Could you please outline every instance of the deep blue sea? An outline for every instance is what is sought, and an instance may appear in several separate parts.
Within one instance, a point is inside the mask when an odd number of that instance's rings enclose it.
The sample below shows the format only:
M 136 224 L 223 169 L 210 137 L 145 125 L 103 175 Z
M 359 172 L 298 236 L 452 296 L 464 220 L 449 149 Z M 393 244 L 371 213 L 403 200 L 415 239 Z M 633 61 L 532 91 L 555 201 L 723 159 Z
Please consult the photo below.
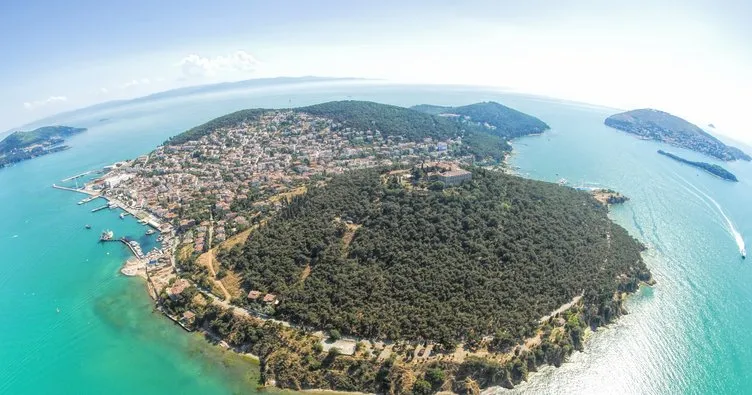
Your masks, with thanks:
M 615 189 L 632 198 L 628 203 L 612 208 L 611 217 L 650 248 L 644 255 L 658 283 L 629 298 L 629 315 L 592 335 L 583 353 L 577 353 L 560 368 L 545 368 L 512 392 L 563 394 L 674 394 L 679 393 L 724 394 L 752 393 L 752 261 L 741 261 L 738 238 L 752 240 L 752 163 L 723 163 L 741 182 L 733 184 L 655 154 L 659 147 L 689 158 L 716 163 L 712 158 L 657 143 L 642 141 L 602 125 L 605 117 L 619 110 L 478 88 L 315 83 L 230 91 L 121 104 L 104 110 L 82 111 L 45 122 L 85 127 L 90 130 L 69 140 L 72 149 L 0 169 L 0 393 L 155 394 L 223 394 L 256 392 L 257 364 L 207 344 L 199 334 L 188 334 L 155 312 L 141 280 L 123 277 L 118 271 L 128 252 L 120 243 L 98 244 L 99 233 L 106 229 L 153 244 L 142 235 L 145 229 L 132 218 L 119 219 L 116 211 L 89 212 L 101 202 L 77 205 L 83 195 L 51 189 L 51 185 L 66 177 L 146 153 L 172 135 L 226 113 L 244 108 L 301 106 L 332 100 L 369 100 L 406 106 L 425 103 L 457 106 L 490 99 L 541 118 L 553 128 L 543 135 L 515 140 L 512 162 L 525 177 L 554 181 L 565 178 L 574 186 L 602 186 Z

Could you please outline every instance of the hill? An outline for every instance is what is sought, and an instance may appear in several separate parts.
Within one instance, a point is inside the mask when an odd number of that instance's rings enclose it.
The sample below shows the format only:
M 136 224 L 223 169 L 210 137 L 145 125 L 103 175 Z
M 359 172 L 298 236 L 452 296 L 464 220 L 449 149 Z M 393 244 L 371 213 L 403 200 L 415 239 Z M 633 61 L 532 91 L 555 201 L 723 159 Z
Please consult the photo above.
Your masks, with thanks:
M 652 109 L 639 109 L 613 115 L 605 119 L 605 124 L 610 127 L 640 136 L 641 138 L 664 142 L 676 146 L 696 151 L 725 161 L 740 160 L 750 161 L 752 158 L 738 148 L 728 146 L 716 138 L 690 122 L 665 112 Z
M 703 162 L 691 161 L 678 156 L 668 152 L 662 150 L 658 150 L 657 153 L 665 156 L 675 160 L 682 163 L 698 168 L 721 178 L 729 181 L 738 182 L 737 177 L 732 173 L 720 166 Z
M 612 319 L 619 311 L 612 305 L 615 292 L 634 290 L 638 281 L 651 278 L 640 256 L 641 245 L 607 217 L 607 209 L 586 192 L 484 170 L 472 170 L 472 180 L 452 189 L 416 189 L 374 169 L 349 172 L 333 178 L 326 186 L 312 188 L 305 196 L 295 198 L 281 213 L 251 235 L 243 249 L 233 249 L 218 258 L 221 262 L 242 275 L 244 288 L 281 295 L 282 302 L 276 310 L 276 316 L 313 328 L 336 329 L 342 333 L 374 339 L 430 340 L 450 350 L 456 343 L 505 332 L 517 343 L 535 331 L 541 318 L 583 293 L 588 324 L 596 326 Z M 420 175 L 419 169 L 413 169 L 413 180 Z
M 435 115 L 444 115 L 445 117 L 462 116 L 458 118 L 461 121 L 476 123 L 489 129 L 491 129 L 492 133 L 508 139 L 519 137 L 526 135 L 542 133 L 550 127 L 544 122 L 537 118 L 505 106 L 495 102 L 482 102 L 464 106 L 454 107 L 437 106 L 424 104 L 411 107 L 413 110 Z
M 0 167 L 39 156 L 63 150 L 69 147 L 62 145 L 66 138 L 82 132 L 86 130 L 85 128 L 78 128 L 66 126 L 46 126 L 30 131 L 17 131 L 10 134 L 0 142 Z
M 542 132 L 548 126 L 535 118 L 497 104 L 483 103 L 463 107 L 480 119 L 476 122 L 458 122 L 451 118 L 397 106 L 364 101 L 335 101 L 305 107 L 295 108 L 290 110 L 331 119 L 345 127 L 363 131 L 368 130 L 378 131 L 385 136 L 420 142 L 428 138 L 436 140 L 461 139 L 466 153 L 474 156 L 479 160 L 489 159 L 498 162 L 512 149 L 506 140 L 523 135 Z M 249 121 L 257 120 L 260 115 L 273 110 L 263 109 L 249 109 L 239 111 L 217 118 L 169 139 L 165 144 L 176 145 L 200 138 L 219 128 L 236 126 Z

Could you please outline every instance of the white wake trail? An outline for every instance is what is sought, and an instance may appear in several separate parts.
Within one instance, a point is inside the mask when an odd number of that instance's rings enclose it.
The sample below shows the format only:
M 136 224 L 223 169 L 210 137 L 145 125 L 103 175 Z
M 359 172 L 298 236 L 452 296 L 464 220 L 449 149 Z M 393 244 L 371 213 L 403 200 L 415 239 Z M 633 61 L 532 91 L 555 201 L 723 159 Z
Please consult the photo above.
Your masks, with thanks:
M 685 182 L 689 186 L 706 198 L 710 202 L 715 206 L 725 221 L 727 226 L 727 230 L 734 239 L 741 254 L 746 256 L 746 248 L 744 240 L 742 235 L 738 231 L 733 223 L 730 219 L 726 214 L 718 202 L 710 196 L 704 192 L 682 177 L 677 174 L 676 176 Z

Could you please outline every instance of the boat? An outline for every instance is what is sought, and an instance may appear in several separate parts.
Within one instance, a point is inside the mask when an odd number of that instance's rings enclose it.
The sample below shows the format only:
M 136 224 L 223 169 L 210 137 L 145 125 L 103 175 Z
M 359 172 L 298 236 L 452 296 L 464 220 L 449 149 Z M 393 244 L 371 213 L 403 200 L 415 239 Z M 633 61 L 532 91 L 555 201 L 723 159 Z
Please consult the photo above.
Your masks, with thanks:
M 120 219 L 124 219 L 126 215 L 125 213 L 122 213 L 119 215 Z
M 152 235 L 152 234 L 156 233 L 154 229 L 149 229 L 144 233 L 147 235 Z
M 743 248 L 741 250 L 741 255 L 742 259 L 746 259 L 746 250 L 747 249 Z
M 114 236 L 114 232 L 110 230 L 105 230 L 107 231 L 103 231 L 100 237 L 100 241 L 107 241 L 112 240 Z
M 85 229 L 91 229 L 91 225 L 87 224 L 85 225 Z

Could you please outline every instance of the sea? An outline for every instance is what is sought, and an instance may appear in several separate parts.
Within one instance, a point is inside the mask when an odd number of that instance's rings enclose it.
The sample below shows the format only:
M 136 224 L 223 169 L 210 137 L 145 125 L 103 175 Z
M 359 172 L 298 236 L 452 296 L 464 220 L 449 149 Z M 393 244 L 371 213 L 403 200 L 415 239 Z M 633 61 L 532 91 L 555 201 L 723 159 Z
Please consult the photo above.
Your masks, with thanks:
M 564 178 L 573 187 L 609 187 L 630 197 L 628 203 L 612 207 L 610 216 L 649 248 L 643 255 L 658 284 L 643 288 L 627 302 L 628 315 L 590 335 L 584 352 L 576 352 L 561 368 L 543 368 L 513 390 L 489 389 L 488 393 L 574 394 L 752 394 L 752 260 L 742 261 L 739 251 L 752 236 L 752 164 L 745 162 L 722 163 L 740 179 L 734 184 L 656 154 L 660 148 L 694 160 L 719 163 L 712 158 L 659 143 L 644 141 L 602 125 L 604 118 L 620 110 L 486 88 L 454 86 L 420 86 L 357 82 L 307 82 L 236 89 L 221 89 L 124 102 L 52 117 L 43 123 L 85 127 L 89 130 L 68 140 L 71 149 L 0 169 L 0 394 L 246 394 L 258 392 L 259 364 L 210 344 L 199 334 L 186 332 L 154 310 L 142 280 L 123 276 L 118 271 L 130 252 L 120 243 L 98 243 L 99 235 L 105 230 L 141 241 L 146 249 L 158 246 L 153 236 L 145 236 L 145 227 L 131 217 L 120 219 L 117 210 L 90 211 L 104 204 L 100 199 L 78 206 L 84 195 L 50 188 L 64 178 L 147 153 L 169 137 L 228 112 L 246 108 L 303 106 L 332 100 L 369 100 L 405 106 L 420 104 L 459 105 L 492 100 L 539 117 L 552 127 L 544 134 L 515 140 L 511 163 L 522 176 L 554 182 Z

